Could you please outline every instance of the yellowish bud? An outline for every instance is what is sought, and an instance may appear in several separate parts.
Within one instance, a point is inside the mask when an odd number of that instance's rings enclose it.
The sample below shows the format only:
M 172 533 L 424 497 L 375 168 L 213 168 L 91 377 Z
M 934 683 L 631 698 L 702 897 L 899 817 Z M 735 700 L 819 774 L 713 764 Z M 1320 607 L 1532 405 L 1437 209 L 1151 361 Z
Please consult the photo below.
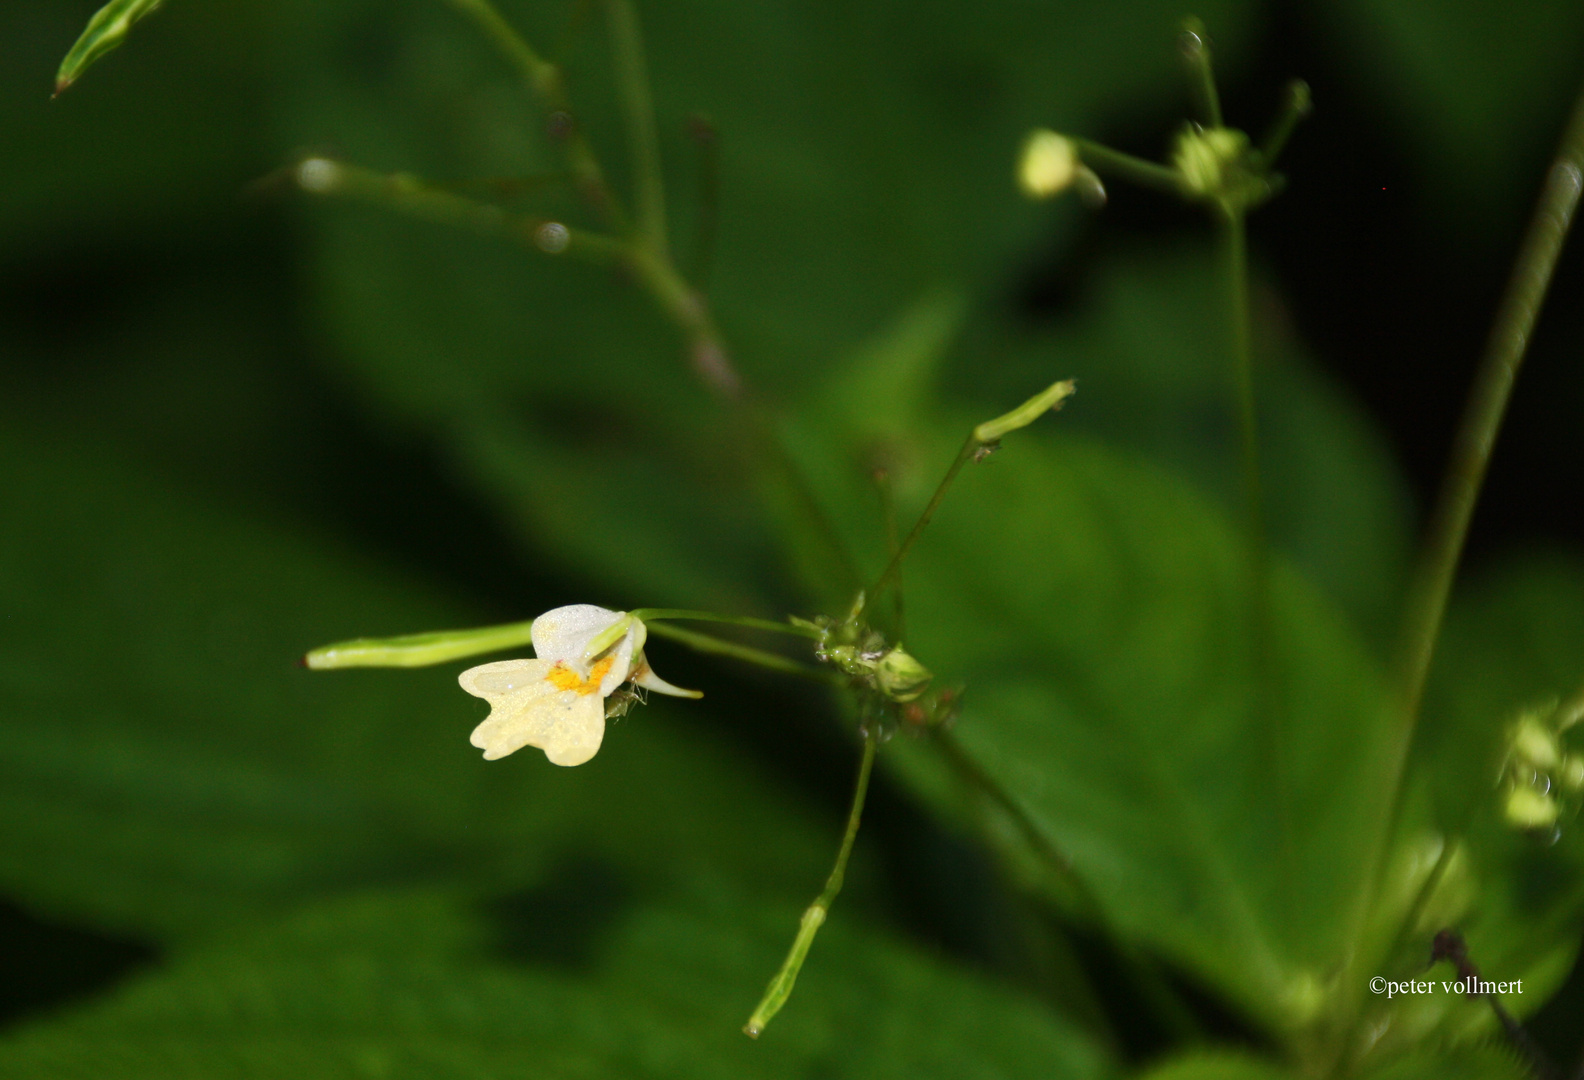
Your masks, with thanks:
M 1559 749 L 1555 735 L 1532 714 L 1521 719 L 1514 730 L 1512 747 L 1514 755 L 1536 770 L 1548 771 L 1554 768 L 1560 760 Z
M 1025 194 L 1034 199 L 1050 198 L 1071 186 L 1077 177 L 1080 165 L 1076 146 L 1071 140 L 1047 129 L 1038 129 L 1031 133 L 1025 142 L 1018 169 L 1018 183 Z
M 1528 829 L 1546 828 L 1554 825 L 1559 815 L 1559 808 L 1556 802 L 1549 794 L 1528 786 L 1517 786 L 1508 793 L 1504 810 L 1507 822 L 1515 828 Z
M 1215 196 L 1221 194 L 1226 186 L 1230 169 L 1240 162 L 1247 149 L 1248 139 L 1241 131 L 1225 128 L 1195 129 L 1190 127 L 1179 135 L 1171 160 L 1189 192 L 1197 196 Z

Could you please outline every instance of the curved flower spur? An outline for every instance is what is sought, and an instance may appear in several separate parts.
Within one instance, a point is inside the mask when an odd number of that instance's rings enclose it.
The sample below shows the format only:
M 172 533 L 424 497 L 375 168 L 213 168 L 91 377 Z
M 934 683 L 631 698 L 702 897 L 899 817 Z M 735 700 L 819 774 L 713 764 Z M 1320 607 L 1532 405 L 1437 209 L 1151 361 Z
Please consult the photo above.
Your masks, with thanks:
M 656 676 L 641 652 L 648 633 L 644 623 L 631 615 L 585 604 L 556 608 L 533 621 L 531 638 L 536 658 L 501 661 L 473 667 L 461 673 L 458 680 L 464 690 L 491 703 L 491 715 L 473 730 L 471 744 L 484 750 L 487 761 L 504 757 L 527 745 L 543 748 L 550 763 L 566 766 L 580 765 L 594 756 L 602 742 L 607 715 L 620 715 L 633 700 L 633 692 L 622 690 L 625 684 L 674 696 L 700 698 L 702 692 L 679 689 Z

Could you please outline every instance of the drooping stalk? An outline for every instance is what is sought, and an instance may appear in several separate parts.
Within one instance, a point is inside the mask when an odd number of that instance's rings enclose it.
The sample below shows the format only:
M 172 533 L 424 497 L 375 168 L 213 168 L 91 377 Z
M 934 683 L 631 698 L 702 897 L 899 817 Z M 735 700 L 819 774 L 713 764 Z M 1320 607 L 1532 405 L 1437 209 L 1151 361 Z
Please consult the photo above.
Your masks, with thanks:
M 768 985 L 765 994 L 742 1030 L 751 1038 L 757 1038 L 790 997 L 799 973 L 815 937 L 844 882 L 845 872 L 860 825 L 878 741 L 878 728 L 873 726 L 865 735 L 860 765 L 844 833 L 833 868 L 821 893 L 803 913 L 797 934 L 785 960 Z

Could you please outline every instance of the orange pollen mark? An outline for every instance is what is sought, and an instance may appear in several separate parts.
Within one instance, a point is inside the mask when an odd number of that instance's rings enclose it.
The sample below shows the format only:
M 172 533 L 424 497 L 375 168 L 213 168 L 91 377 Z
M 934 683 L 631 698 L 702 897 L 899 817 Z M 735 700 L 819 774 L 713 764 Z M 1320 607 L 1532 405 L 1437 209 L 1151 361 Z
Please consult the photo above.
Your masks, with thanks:
M 607 656 L 592 666 L 589 676 L 585 679 L 558 661 L 545 678 L 559 690 L 565 691 L 572 690 L 584 696 L 598 691 L 605 676 L 614 664 L 614 657 Z

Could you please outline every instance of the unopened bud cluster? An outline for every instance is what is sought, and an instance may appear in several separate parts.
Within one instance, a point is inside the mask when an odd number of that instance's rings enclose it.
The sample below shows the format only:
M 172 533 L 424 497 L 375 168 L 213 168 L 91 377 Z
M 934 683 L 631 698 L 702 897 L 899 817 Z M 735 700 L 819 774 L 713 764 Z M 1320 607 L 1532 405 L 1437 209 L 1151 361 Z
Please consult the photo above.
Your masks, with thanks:
M 1562 709 L 1552 702 L 1543 706 L 1526 710 L 1519 715 L 1509 730 L 1507 754 L 1502 769 L 1504 817 L 1513 828 L 1539 831 L 1556 829 L 1563 817 L 1577 814 L 1584 791 L 1584 754 L 1568 753 L 1565 734 L 1584 714 L 1579 708 Z
M 948 724 L 955 716 L 961 694 L 961 687 L 931 689 L 934 675 L 899 644 L 891 644 L 883 633 L 861 620 L 862 598 L 847 618 L 839 620 L 823 615 L 811 620 L 793 619 L 794 623 L 820 632 L 815 644 L 815 656 L 851 677 L 855 690 L 868 691 L 862 712 L 865 726 L 877 722 L 886 736 L 900 727 L 916 730 Z

